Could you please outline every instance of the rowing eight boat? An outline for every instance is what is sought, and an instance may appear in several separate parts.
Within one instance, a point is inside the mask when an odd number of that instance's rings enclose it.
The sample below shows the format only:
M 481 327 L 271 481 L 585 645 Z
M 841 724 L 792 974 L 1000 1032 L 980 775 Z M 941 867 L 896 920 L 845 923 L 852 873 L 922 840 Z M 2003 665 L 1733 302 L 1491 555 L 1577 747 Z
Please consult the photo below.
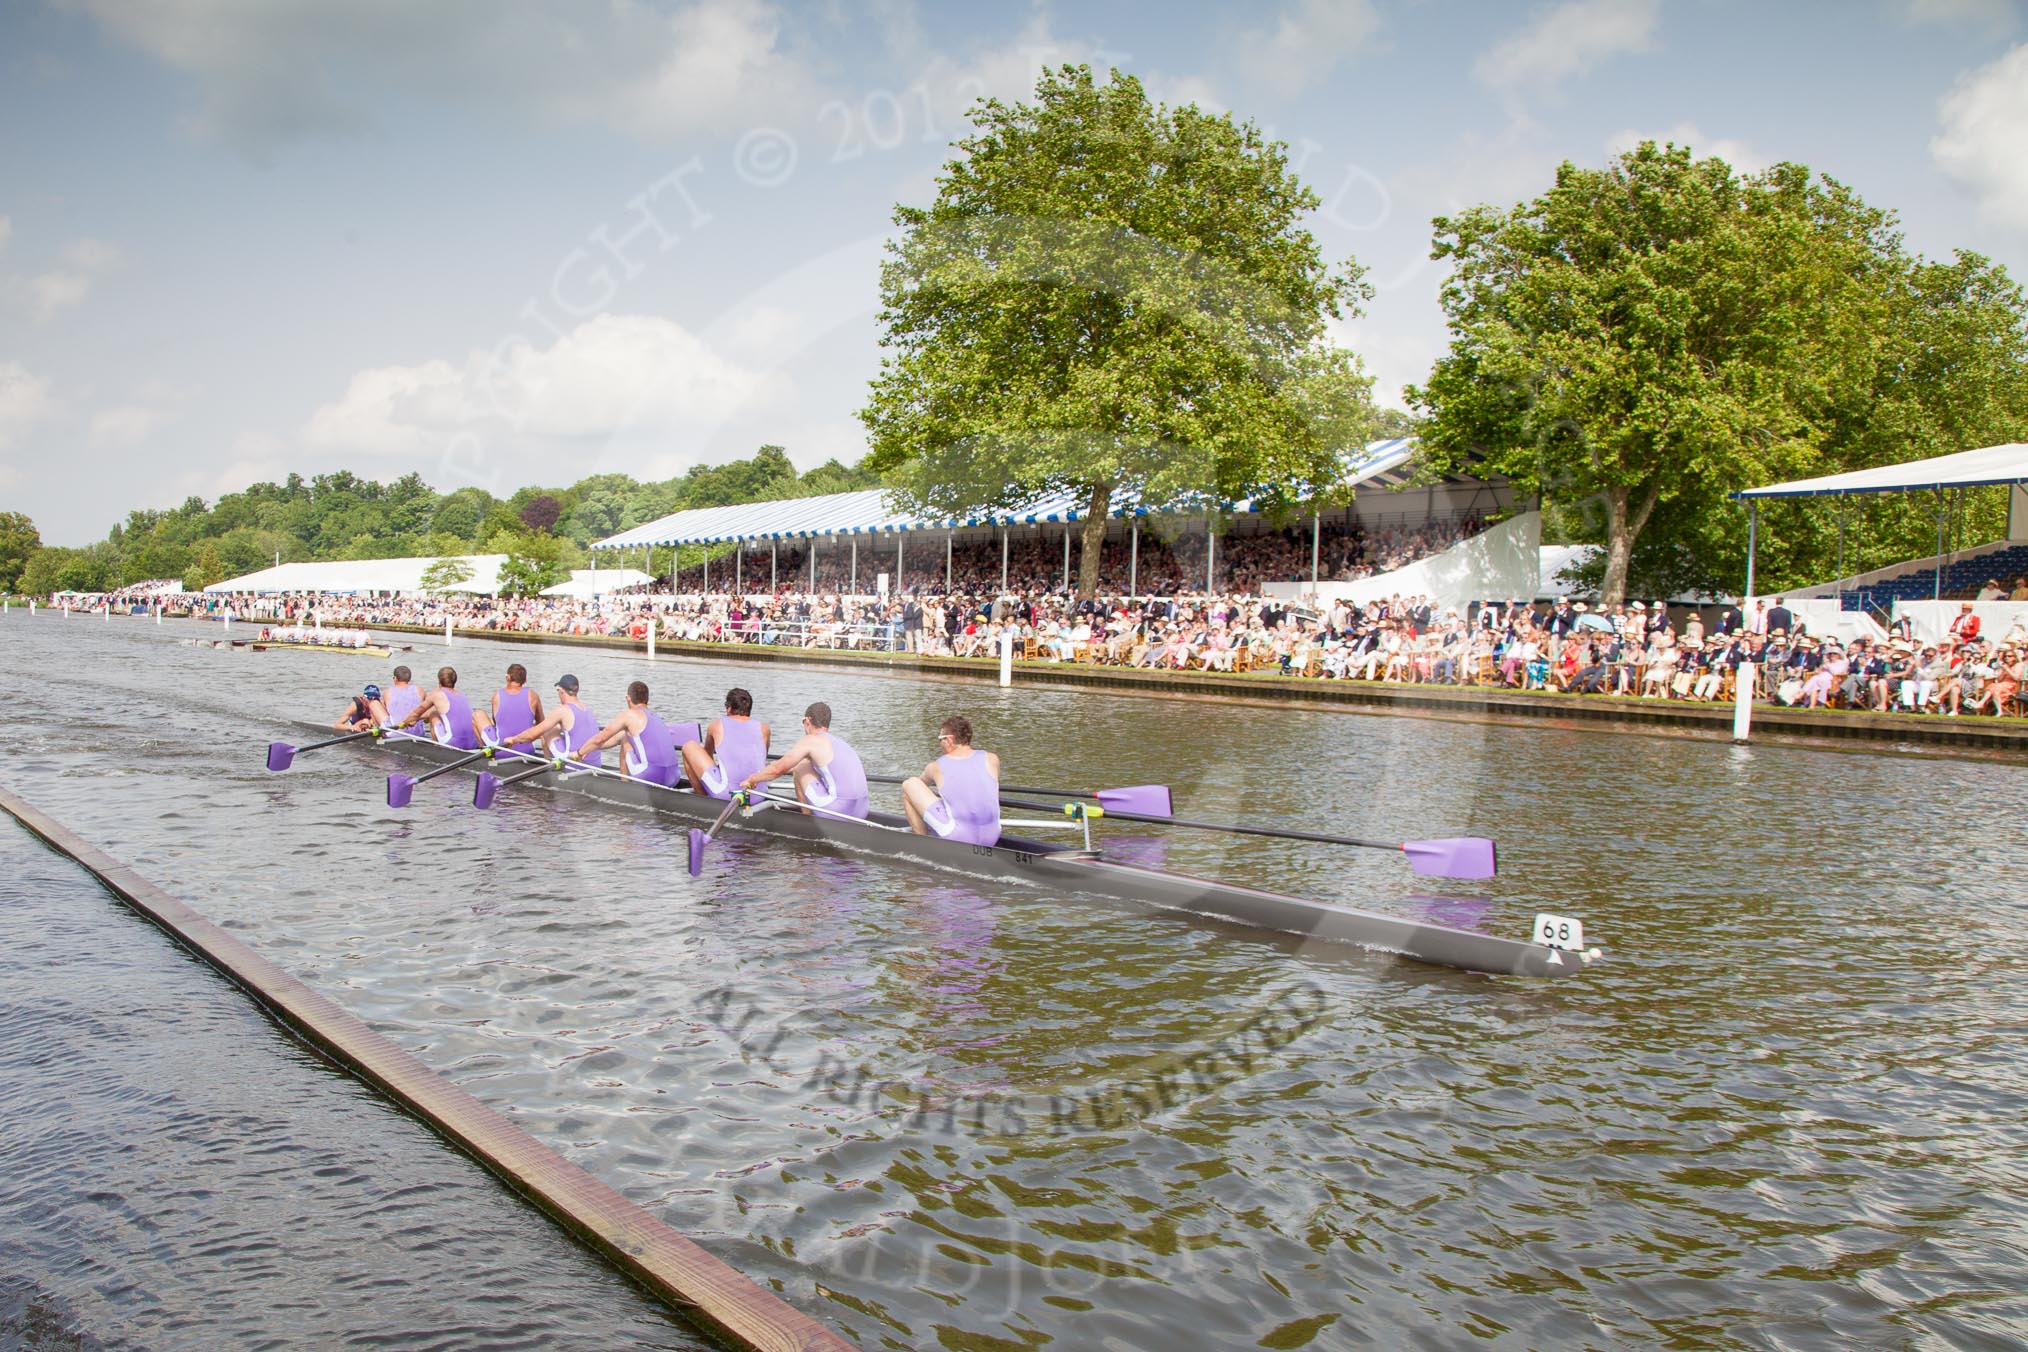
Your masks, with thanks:
M 254 650 L 290 650 L 327 652 L 385 658 L 392 655 L 392 648 L 371 646 L 353 646 L 325 643 L 254 640 L 248 645 Z
M 842 851 L 974 876 L 1107 896 L 1207 919 L 1407 956 L 1435 964 L 1488 973 L 1548 977 L 1574 974 L 1599 956 L 1596 949 L 1569 950 L 1366 911 L 1121 862 L 1078 848 L 1005 835 L 990 848 L 910 832 L 904 817 L 876 812 L 865 822 L 805 814 L 790 807 L 767 805 L 730 819 L 725 830 L 817 843 Z M 725 807 L 724 801 L 586 770 L 544 774 L 530 783 L 548 790 L 661 813 L 691 825 L 710 826 Z M 396 735 L 371 738 L 371 744 L 389 755 L 443 766 L 472 755 L 425 739 Z M 499 759 L 539 766 L 542 760 L 502 751 Z M 683 857 L 679 846 L 672 848 L 671 862 Z

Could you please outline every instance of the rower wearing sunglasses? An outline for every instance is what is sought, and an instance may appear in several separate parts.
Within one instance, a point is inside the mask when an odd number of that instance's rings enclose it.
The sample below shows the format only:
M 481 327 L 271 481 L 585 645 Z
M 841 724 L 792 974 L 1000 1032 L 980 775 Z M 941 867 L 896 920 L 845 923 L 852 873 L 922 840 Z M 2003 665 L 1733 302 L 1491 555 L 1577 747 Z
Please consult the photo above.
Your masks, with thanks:
M 907 779 L 902 786 L 905 809 L 913 831 L 990 847 L 1000 838 L 999 786 L 1001 769 L 998 755 L 972 747 L 972 725 L 960 715 L 942 721 L 938 738 L 941 754 L 918 776 Z

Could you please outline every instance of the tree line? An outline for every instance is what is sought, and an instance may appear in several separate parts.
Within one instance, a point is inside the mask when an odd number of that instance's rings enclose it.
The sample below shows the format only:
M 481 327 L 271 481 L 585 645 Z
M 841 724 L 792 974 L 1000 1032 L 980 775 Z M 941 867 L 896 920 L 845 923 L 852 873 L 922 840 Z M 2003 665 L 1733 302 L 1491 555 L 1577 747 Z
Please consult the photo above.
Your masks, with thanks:
M 23 549 L 23 531 L 0 522 L 0 585 L 15 558 L 23 589 L 93 588 L 156 576 L 211 582 L 279 559 L 505 552 L 517 587 L 559 574 L 593 541 L 677 509 L 884 484 L 899 506 L 949 516 L 1012 508 L 1045 493 L 1069 493 L 1085 512 L 1082 591 L 1092 592 L 1106 512 L 1122 499 L 1217 520 L 1238 499 L 1291 519 L 1349 498 L 1347 455 L 1373 437 L 1415 431 L 1419 477 L 1501 474 L 1542 502 L 1548 541 L 1600 544 L 1591 579 L 1602 599 L 1737 589 L 1744 577 L 1747 514 L 1726 495 L 1746 487 L 2028 439 L 2028 298 L 2000 264 L 1969 250 L 1932 260 L 1908 248 L 1894 213 L 1798 163 L 1747 174 L 1687 147 L 1646 142 L 1596 168 L 1563 163 L 1539 197 L 1434 220 L 1432 256 L 1450 269 L 1441 294 L 1451 342 L 1425 381 L 1409 388 L 1410 418 L 1377 408 L 1359 358 L 1334 342 L 1332 324 L 1357 319 L 1372 291 L 1356 258 L 1328 260 L 1306 224 L 1320 200 L 1290 167 L 1286 146 L 1237 116 L 1155 104 L 1133 76 L 1070 65 L 1043 73 L 1031 102 L 980 101 L 929 206 L 900 205 L 880 278 L 883 362 L 862 410 L 870 452 L 855 469 L 833 463 L 799 477 L 778 448 L 656 485 L 613 474 L 497 499 L 471 487 L 440 495 L 412 474 L 385 486 L 341 472 L 130 516 L 104 543 L 81 550 Z M 2004 487 L 1952 496 L 1780 501 L 1761 508 L 1760 581 L 1776 589 L 1932 552 L 1942 519 L 1951 545 L 2003 534 Z
M 584 565 L 593 542 L 683 509 L 840 492 L 874 486 L 872 473 L 831 461 L 799 474 L 780 445 L 766 445 L 749 458 L 693 468 L 679 478 L 643 483 L 623 474 L 593 475 L 567 487 L 528 486 L 502 499 L 474 486 L 439 493 L 414 472 L 387 484 L 345 471 L 257 484 L 209 503 L 194 495 L 177 508 L 133 510 L 100 541 L 80 548 L 43 545 L 31 520 L 18 513 L 0 513 L 0 590 L 43 596 L 60 590 L 103 592 L 149 580 L 175 579 L 192 591 L 282 562 L 490 554 L 509 555 L 503 580 L 517 591 L 538 591 Z M 665 572 L 679 561 L 666 547 L 654 555 L 656 571 Z M 682 566 L 693 566 L 706 555 L 702 548 L 683 551 Z

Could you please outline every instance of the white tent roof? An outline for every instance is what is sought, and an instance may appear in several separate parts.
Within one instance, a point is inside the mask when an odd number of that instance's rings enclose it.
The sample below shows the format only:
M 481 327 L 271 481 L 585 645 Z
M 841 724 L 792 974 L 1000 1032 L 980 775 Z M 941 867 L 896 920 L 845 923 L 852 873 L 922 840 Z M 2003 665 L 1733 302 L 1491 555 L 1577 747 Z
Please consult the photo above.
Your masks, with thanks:
M 1013 511 L 986 511 L 962 519 L 894 512 L 883 489 L 872 489 L 839 494 L 681 511 L 597 542 L 600 549 L 638 548 L 649 545 L 708 544 L 734 541 L 799 539 L 817 536 L 892 533 L 1005 524 L 1080 521 L 1084 516 L 1082 495 L 1064 493 L 1043 496 Z M 1372 483 L 1403 467 L 1413 453 L 1414 439 L 1398 438 L 1371 443 L 1346 464 L 1349 483 Z M 1132 493 L 1116 494 L 1110 515 L 1123 518 L 1153 514 Z M 1252 503 L 1243 501 L 1229 507 L 1243 513 L 1252 510 Z
M 2028 443 L 2011 443 L 1893 465 L 1760 487 L 1732 494 L 1734 499 L 1745 499 L 1864 494 L 2028 482 Z
M 206 593 L 308 593 L 342 594 L 422 592 L 422 575 L 437 559 L 430 557 L 368 560 L 288 563 L 208 586 Z M 582 597 L 651 580 L 638 569 L 573 570 L 571 580 L 547 591 L 546 595 Z M 473 575 L 469 580 L 448 590 L 469 594 L 493 594 L 497 591 L 498 573 L 506 554 L 463 556 Z

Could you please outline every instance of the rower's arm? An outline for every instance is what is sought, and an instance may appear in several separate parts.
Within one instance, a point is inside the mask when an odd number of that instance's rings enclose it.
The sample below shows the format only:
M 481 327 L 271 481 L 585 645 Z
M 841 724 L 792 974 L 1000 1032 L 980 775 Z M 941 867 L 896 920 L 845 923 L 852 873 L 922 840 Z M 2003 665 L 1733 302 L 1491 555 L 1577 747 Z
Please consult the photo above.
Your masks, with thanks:
M 548 717 L 538 721 L 525 732 L 506 739 L 503 744 L 509 746 L 535 742 L 553 732 L 560 731 L 562 712 L 561 708 Z
M 619 733 L 626 731 L 626 715 L 622 714 L 589 738 L 579 747 L 578 754 L 582 756 L 590 752 L 601 749 L 614 741 Z
M 769 781 L 791 772 L 810 755 L 810 738 L 801 739 L 779 758 L 765 765 L 748 779 L 748 785 Z

